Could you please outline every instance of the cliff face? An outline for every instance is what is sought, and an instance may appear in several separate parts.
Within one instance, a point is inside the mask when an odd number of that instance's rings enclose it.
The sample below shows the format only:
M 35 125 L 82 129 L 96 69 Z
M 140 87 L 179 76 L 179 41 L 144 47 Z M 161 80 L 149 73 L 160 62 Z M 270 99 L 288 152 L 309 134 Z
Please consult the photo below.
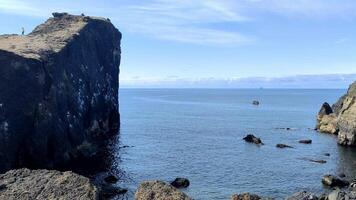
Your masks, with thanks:
M 339 144 L 343 145 L 354 146 L 356 145 L 356 82 L 354 82 L 349 88 L 347 93 L 338 100 L 332 107 L 330 113 L 324 112 L 325 108 L 324 104 L 318 115 L 317 125 L 316 127 L 319 131 L 334 134 L 338 134 L 338 140 Z
M 106 19 L 90 17 L 69 15 L 64 13 L 54 13 L 54 17 L 35 28 L 36 29 L 27 36 L 9 35 L 0 36 L 0 172 L 15 167 L 41 167 L 54 168 L 79 157 L 90 157 L 97 153 L 97 143 L 108 136 L 118 132 L 119 124 L 118 101 L 118 79 L 120 59 L 120 47 L 121 33 Z

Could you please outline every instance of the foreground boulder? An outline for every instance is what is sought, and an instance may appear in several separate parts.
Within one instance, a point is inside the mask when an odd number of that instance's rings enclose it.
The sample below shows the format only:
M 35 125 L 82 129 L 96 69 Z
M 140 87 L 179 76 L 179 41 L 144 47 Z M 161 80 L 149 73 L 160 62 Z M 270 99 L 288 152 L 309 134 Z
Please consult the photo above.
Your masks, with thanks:
M 74 199 L 81 200 L 94 200 L 98 199 L 97 188 L 91 184 L 88 178 L 76 174 L 71 172 L 61 172 L 53 170 L 39 170 L 19 169 L 9 171 L 4 174 L 0 175 L 0 185 L 2 186 L 0 190 L 0 199 L 15 200 L 44 199 L 51 199 L 70 200 Z
M 331 175 L 325 175 L 324 177 L 323 175 L 322 182 L 323 184 L 330 187 L 345 187 L 349 185 L 349 182 L 338 177 Z
M 332 107 L 326 103 L 324 103 L 321 109 L 318 114 L 317 118 L 317 122 L 316 129 L 322 132 L 336 134 L 338 134 L 338 143 L 342 145 L 352 146 L 356 146 L 356 82 L 354 82 L 349 88 L 346 95 L 342 96 Z
M 174 187 L 164 182 L 155 180 L 157 181 L 148 181 L 141 183 L 135 194 L 135 200 L 193 200 L 185 194 Z
M 263 145 L 263 143 L 260 138 L 257 137 L 251 134 L 249 134 L 242 139 L 245 140 L 247 142 L 252 143 L 259 144 Z
M 312 193 L 305 191 L 300 191 L 302 192 L 298 192 L 287 198 L 285 199 L 288 200 L 318 200 L 318 197 Z
M 257 195 L 248 193 L 243 193 L 241 194 L 236 194 L 232 195 L 231 200 L 258 200 L 263 199 Z
M 0 171 L 24 166 L 34 168 L 55 168 L 80 157 L 90 157 L 96 154 L 98 150 L 98 143 L 108 136 L 118 132 L 119 123 L 118 102 L 118 78 L 120 59 L 120 44 L 121 34 L 107 19 L 101 18 L 71 15 L 64 13 L 55 13 L 53 17 L 37 27 L 28 35 L 23 36 L 15 35 L 0 35 Z
M 190 184 L 189 180 L 185 178 L 176 178 L 175 180 L 171 182 L 171 184 L 173 187 L 180 188 L 187 188 Z

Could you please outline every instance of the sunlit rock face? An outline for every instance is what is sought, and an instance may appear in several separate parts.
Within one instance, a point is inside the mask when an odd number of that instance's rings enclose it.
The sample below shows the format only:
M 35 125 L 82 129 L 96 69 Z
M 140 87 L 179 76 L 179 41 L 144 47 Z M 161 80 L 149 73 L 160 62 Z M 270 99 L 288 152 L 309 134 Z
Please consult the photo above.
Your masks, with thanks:
M 39 167 L 56 168 L 80 157 L 92 157 L 98 152 L 98 143 L 117 133 L 119 128 L 118 97 L 118 79 L 121 51 L 120 47 L 121 33 L 111 24 L 110 20 L 101 18 L 71 15 L 64 13 L 54 13 L 52 18 L 37 27 L 28 35 L 23 36 L 15 35 L 0 35 L 0 171 L 18 167 Z
M 324 103 L 317 117 L 317 123 L 316 128 L 321 132 L 336 134 L 338 134 L 338 143 L 342 145 L 352 146 L 356 146 L 356 82 L 354 82 L 349 88 L 347 93 L 338 100 L 332 107 L 332 108 Z

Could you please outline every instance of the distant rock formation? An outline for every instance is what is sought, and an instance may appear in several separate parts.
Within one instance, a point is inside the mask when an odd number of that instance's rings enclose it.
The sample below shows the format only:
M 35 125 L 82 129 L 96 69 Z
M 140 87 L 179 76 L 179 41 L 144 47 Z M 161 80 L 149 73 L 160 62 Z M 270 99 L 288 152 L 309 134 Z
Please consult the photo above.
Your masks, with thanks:
M 88 178 L 79 175 L 72 172 L 61 172 L 53 170 L 40 170 L 18 169 L 16 170 L 11 170 L 4 174 L 0 174 L 0 199 L 15 200 L 44 199 L 64 199 L 91 200 L 98 200 L 98 191 L 95 186 L 91 184 Z
M 321 109 L 318 114 L 317 118 L 317 122 L 316 129 L 322 132 L 334 134 L 338 134 L 338 143 L 342 145 L 352 146 L 356 146 L 356 82 L 354 82 L 349 88 L 347 93 L 338 100 L 331 108 L 329 104 L 324 103 Z
M 118 132 L 119 124 L 118 101 L 118 79 L 121 49 L 120 48 L 121 33 L 106 19 L 102 18 L 70 15 L 66 13 L 54 13 L 52 18 L 37 27 L 28 35 L 0 35 L 0 171 L 18 167 L 43 168 L 55 168 L 80 157 L 89 157 L 98 153 L 97 144 L 109 136 Z

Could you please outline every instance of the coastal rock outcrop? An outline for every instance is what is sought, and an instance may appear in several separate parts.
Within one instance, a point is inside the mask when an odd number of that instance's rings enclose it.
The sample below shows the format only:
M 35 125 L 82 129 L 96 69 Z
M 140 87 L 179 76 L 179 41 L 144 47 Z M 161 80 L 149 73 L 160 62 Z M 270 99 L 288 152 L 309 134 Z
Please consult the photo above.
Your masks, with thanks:
M 330 187 L 345 187 L 349 185 L 349 182 L 338 177 L 331 175 L 325 175 L 324 177 L 323 175 L 322 182 L 323 184 Z
M 171 184 L 173 187 L 180 188 L 185 188 L 189 187 L 190 183 L 190 181 L 188 179 L 184 178 L 176 178 L 175 180 L 171 182 Z
M 330 133 L 334 134 L 338 134 L 338 143 L 342 145 L 352 146 L 356 146 L 356 82 L 354 82 L 349 88 L 346 95 L 342 96 L 331 108 L 324 103 L 317 117 L 317 122 L 316 129 L 322 132 Z
M 302 192 L 298 192 L 287 198 L 285 199 L 288 200 L 318 200 L 318 197 L 312 193 L 310 192 L 304 191 L 300 191 Z
M 169 184 L 162 181 L 155 180 L 157 181 L 148 181 L 141 183 L 135 194 L 135 200 L 192 200 L 190 197 L 185 194 Z
M 241 193 L 243 194 L 236 194 L 232 195 L 231 200 L 261 200 L 262 198 L 255 194 L 245 193 Z
M 81 157 L 91 157 L 97 153 L 99 143 L 109 136 L 117 133 L 119 128 L 118 97 L 118 79 L 121 49 L 120 48 L 121 33 L 113 26 L 109 20 L 102 18 L 70 15 L 66 13 L 54 13 L 52 18 L 48 19 L 45 23 L 38 26 L 28 35 L 0 35 L 0 171 L 21 167 L 38 168 L 56 168 Z
M 16 170 L 12 170 L 0 175 L 0 199 L 15 200 L 44 199 L 49 199 L 70 200 L 74 199 L 81 200 L 98 200 L 98 193 L 96 187 L 90 183 L 89 179 L 72 172 L 61 172 L 53 170 L 40 170 L 18 169 Z
M 264 144 L 261 139 L 251 134 L 246 135 L 243 139 L 244 140 L 247 142 L 252 143 L 253 143 L 257 144 L 262 145 Z

